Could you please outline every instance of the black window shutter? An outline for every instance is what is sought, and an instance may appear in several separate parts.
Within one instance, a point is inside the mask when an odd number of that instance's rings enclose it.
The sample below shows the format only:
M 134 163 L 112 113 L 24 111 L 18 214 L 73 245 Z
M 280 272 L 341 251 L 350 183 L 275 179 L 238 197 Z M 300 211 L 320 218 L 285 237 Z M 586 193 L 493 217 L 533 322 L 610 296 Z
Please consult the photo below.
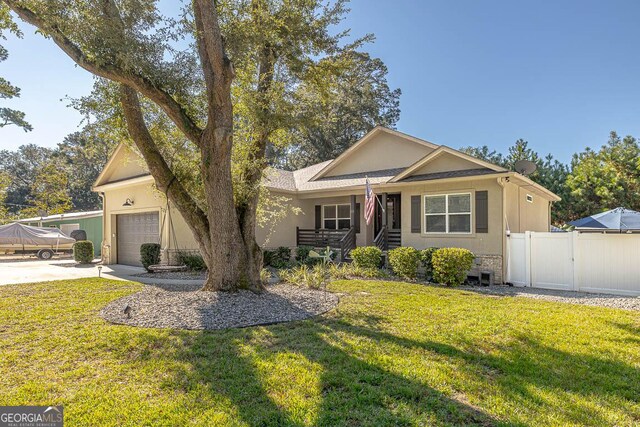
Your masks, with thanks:
M 475 195 L 476 221 L 476 233 L 488 233 L 488 191 L 476 191 Z
M 411 197 L 411 233 L 421 233 L 421 217 L 422 219 L 421 210 L 421 196 L 417 195 Z
M 322 206 L 320 205 L 316 205 L 315 208 L 315 229 L 321 229 L 322 227 Z
M 360 203 L 356 203 L 355 210 L 355 225 L 354 223 L 355 231 L 356 233 L 360 233 Z

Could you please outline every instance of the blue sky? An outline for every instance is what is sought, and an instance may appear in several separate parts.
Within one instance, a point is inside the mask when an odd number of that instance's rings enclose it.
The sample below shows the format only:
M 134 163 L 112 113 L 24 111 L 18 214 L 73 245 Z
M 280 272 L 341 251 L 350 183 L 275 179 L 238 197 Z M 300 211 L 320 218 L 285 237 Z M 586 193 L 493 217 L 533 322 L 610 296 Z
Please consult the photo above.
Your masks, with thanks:
M 640 1 L 501 1 L 495 0 L 417 1 L 351 0 L 352 11 L 343 25 L 351 27 L 355 36 L 373 32 L 378 40 L 367 48 L 375 56 L 382 58 L 388 66 L 390 86 L 402 88 L 400 131 L 456 148 L 465 145 L 487 145 L 502 152 L 518 138 L 525 138 L 541 154 L 551 153 L 562 161 L 569 162 L 571 154 L 588 146 L 596 148 L 605 143 L 610 130 L 617 130 L 619 134 L 640 136 L 640 56 L 637 51 L 640 40 Z M 2 104 L 25 111 L 35 131 L 27 133 L 12 127 L 0 129 L 0 147 L 12 149 L 28 142 L 52 147 L 77 128 L 81 117 L 67 105 L 66 96 L 77 97 L 89 92 L 93 80 L 88 73 L 76 67 L 50 42 L 24 26 L 25 36 L 22 40 L 11 39 L 4 45 L 11 51 L 9 60 L 0 64 L 0 74 L 23 89 L 21 99 Z

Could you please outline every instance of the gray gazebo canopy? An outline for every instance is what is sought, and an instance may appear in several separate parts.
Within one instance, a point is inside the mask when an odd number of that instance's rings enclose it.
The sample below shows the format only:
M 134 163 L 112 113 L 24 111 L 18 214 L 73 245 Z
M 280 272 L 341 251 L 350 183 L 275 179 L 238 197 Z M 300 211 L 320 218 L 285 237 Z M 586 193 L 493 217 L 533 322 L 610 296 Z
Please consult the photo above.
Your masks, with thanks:
M 34 227 L 18 223 L 14 223 L 0 226 L 0 245 L 22 245 L 27 246 L 52 245 L 74 243 L 76 240 L 66 235 L 58 229 L 53 227 L 49 228 Z
M 619 207 L 612 210 L 604 212 L 570 222 L 567 224 L 572 225 L 577 229 L 582 230 L 607 231 L 629 232 L 640 231 L 640 212 L 635 211 L 621 207 Z

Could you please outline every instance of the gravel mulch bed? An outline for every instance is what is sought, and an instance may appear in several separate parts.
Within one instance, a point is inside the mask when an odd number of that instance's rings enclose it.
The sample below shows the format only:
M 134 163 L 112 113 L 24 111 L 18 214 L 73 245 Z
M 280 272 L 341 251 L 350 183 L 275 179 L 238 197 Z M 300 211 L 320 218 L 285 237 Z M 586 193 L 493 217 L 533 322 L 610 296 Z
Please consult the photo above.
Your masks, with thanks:
M 285 284 L 271 285 L 261 295 L 244 290 L 232 293 L 199 291 L 200 285 L 149 285 L 144 287 L 142 291 L 111 302 L 99 314 L 106 320 L 113 323 L 144 327 L 201 330 L 213 330 L 279 323 L 306 319 L 327 312 L 338 304 L 338 296 L 331 293 Z M 128 305 L 131 309 L 129 318 L 123 311 Z
M 132 275 L 132 277 L 137 277 L 154 279 L 169 280 L 199 280 L 203 282 L 207 279 L 207 272 L 205 271 L 200 272 L 194 271 L 183 271 L 181 272 L 171 272 L 143 273 Z
M 471 291 L 486 294 L 502 296 L 519 296 L 537 299 L 569 303 L 622 309 L 640 311 L 640 297 L 630 297 L 608 294 L 590 293 L 567 291 L 551 290 L 525 287 L 525 288 L 497 285 L 498 286 L 478 287 L 480 286 L 471 287 L 467 286 L 459 288 Z

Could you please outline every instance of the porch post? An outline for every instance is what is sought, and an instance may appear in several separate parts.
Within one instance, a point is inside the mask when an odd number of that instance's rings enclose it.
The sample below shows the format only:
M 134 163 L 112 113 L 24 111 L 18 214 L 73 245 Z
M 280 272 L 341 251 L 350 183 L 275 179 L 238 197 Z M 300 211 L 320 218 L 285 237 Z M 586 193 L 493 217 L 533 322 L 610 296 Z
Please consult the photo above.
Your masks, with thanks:
M 355 227 L 356 221 L 356 196 L 351 194 L 350 199 L 350 221 L 351 227 Z
M 386 211 L 387 207 L 387 193 L 385 192 L 381 194 L 382 213 L 381 211 L 382 220 L 381 225 L 383 229 L 384 237 L 384 250 L 388 250 L 388 238 L 387 215 Z

